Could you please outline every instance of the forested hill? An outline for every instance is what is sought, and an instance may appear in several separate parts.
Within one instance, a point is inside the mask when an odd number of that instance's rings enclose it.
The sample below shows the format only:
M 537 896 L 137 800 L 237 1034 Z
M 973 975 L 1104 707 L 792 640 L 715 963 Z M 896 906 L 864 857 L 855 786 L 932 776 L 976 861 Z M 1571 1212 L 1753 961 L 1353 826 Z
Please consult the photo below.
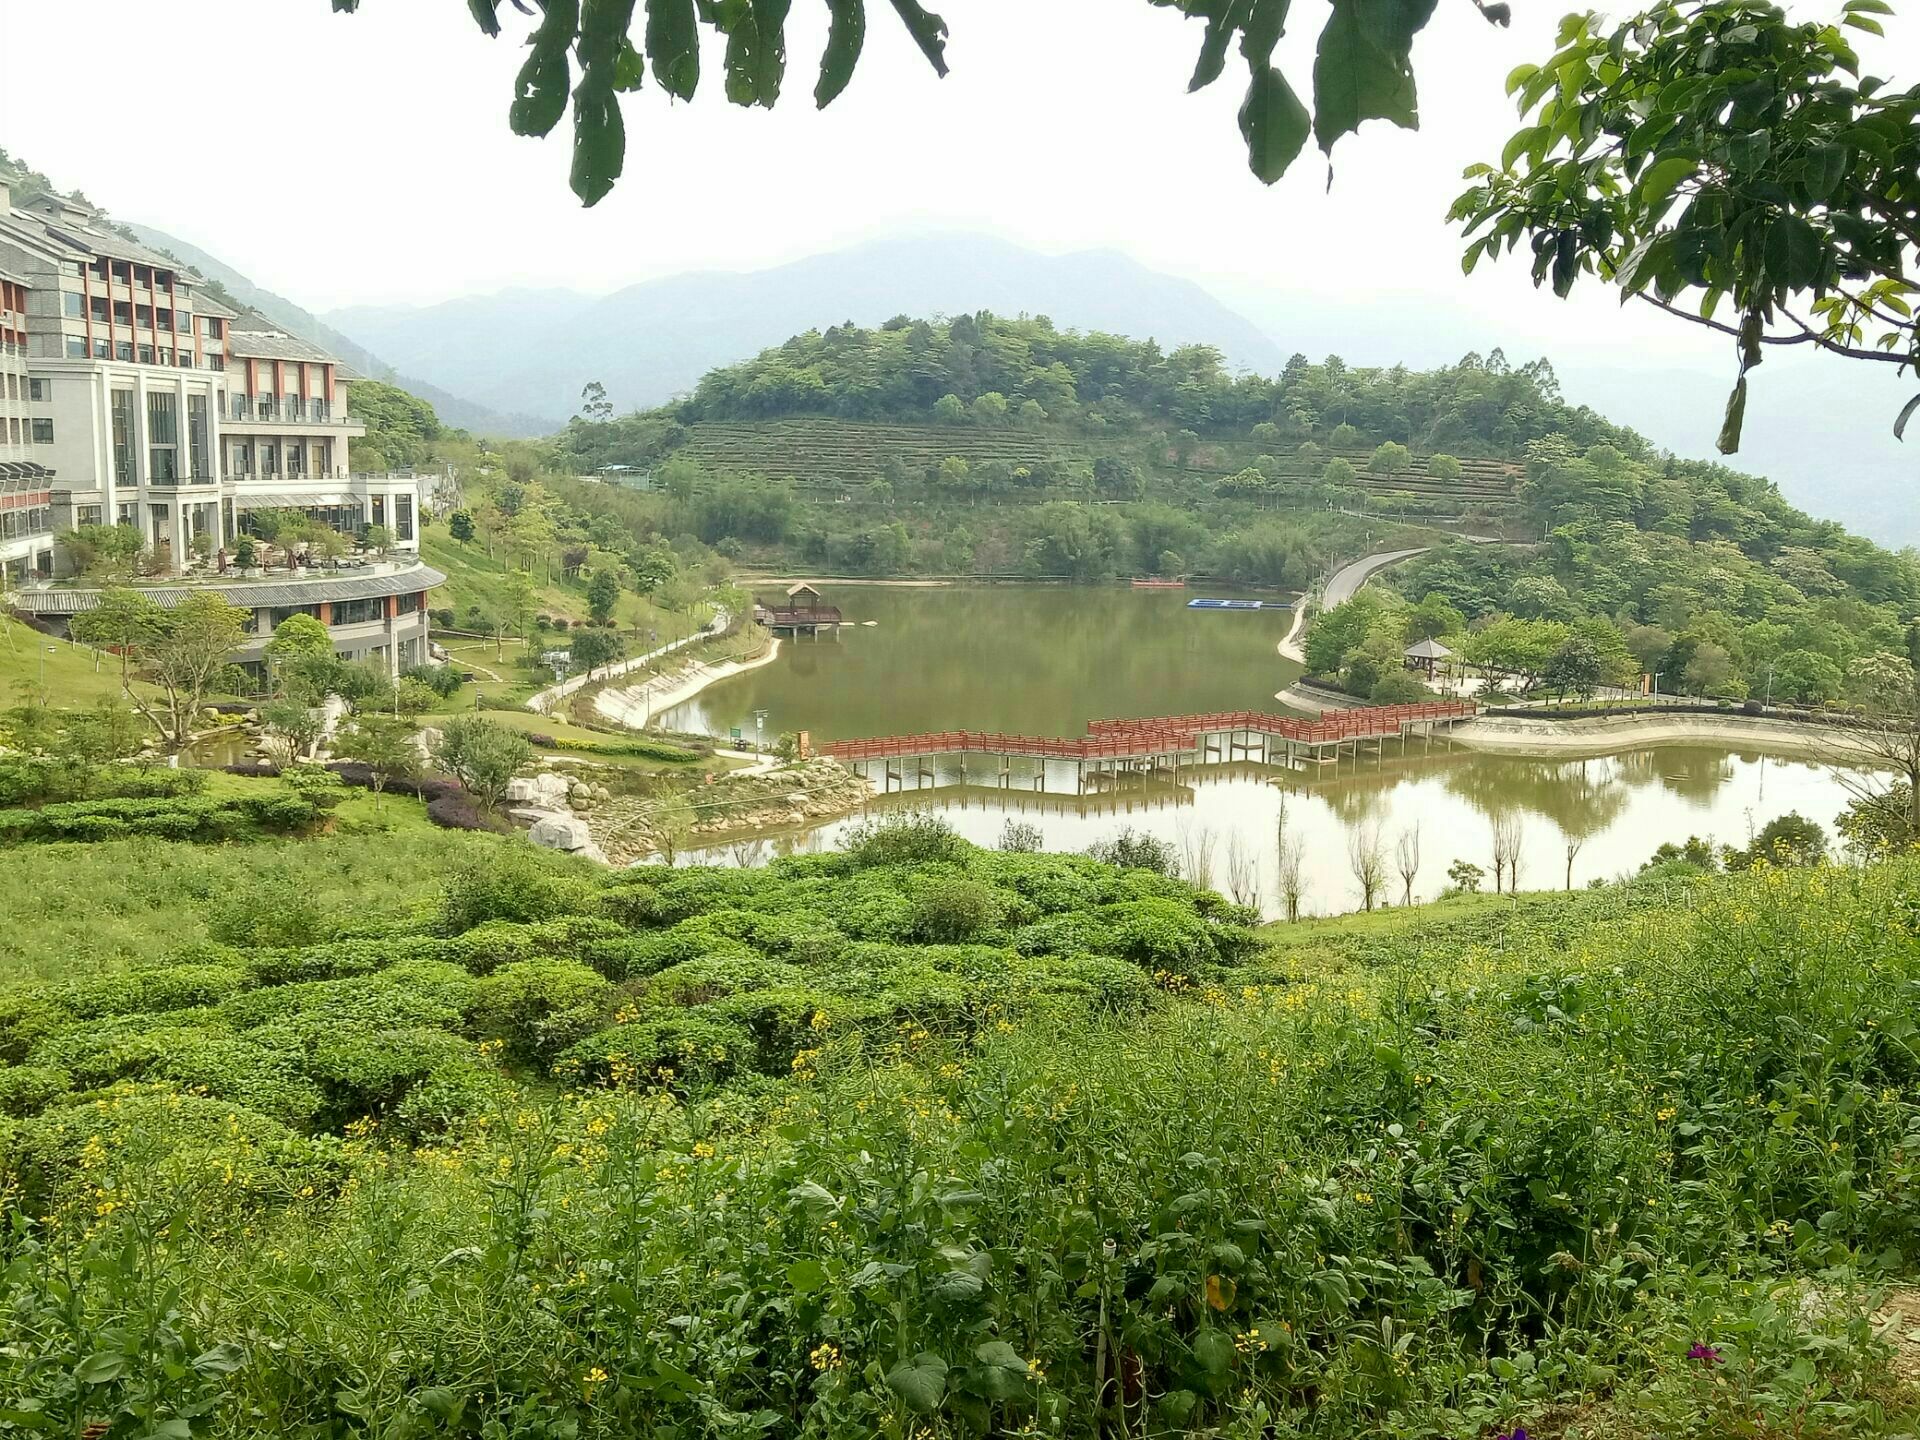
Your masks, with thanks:
M 1546 361 L 1511 368 L 1497 352 L 1436 371 L 1349 368 L 1334 356 L 1317 365 L 1296 354 L 1277 377 L 1231 373 L 1214 347 L 1190 344 L 1164 352 L 1154 341 L 1056 329 L 1046 317 L 1012 319 L 983 312 L 942 322 L 896 317 L 875 330 L 845 325 L 799 335 L 751 360 L 711 371 L 677 411 L 681 421 L 748 421 L 799 416 L 1005 426 L 1063 426 L 1093 434 L 1155 427 L 1211 439 L 1238 436 L 1275 446 L 1321 439 L 1345 423 L 1366 439 L 1464 455 L 1521 456 L 1528 441 L 1557 432 L 1586 445 L 1604 441 L 1633 456 L 1649 454 L 1646 441 L 1587 409 L 1565 405 Z

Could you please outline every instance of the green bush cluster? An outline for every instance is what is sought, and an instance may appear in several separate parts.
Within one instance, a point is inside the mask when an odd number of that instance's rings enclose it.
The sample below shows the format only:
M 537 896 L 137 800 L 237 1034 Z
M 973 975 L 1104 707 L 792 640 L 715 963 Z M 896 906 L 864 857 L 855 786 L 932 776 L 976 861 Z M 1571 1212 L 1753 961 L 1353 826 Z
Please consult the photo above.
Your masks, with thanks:
M 84 800 L 174 798 L 199 794 L 209 781 L 207 772 L 192 768 L 147 768 L 131 765 L 81 765 L 47 757 L 17 755 L 0 758 L 0 807 Z
M 527 737 L 536 747 L 567 753 L 579 753 L 655 760 L 663 763 L 690 764 L 704 758 L 700 752 L 662 741 L 609 739 L 604 742 L 592 742 L 535 732 Z
M 139 837 L 211 843 L 241 840 L 264 834 L 293 834 L 309 828 L 321 818 L 321 807 L 299 794 L 286 791 L 228 797 L 163 797 L 89 800 L 48 804 L 36 809 L 0 810 L 0 844 L 69 841 L 93 842 Z
M 444 914 L 303 948 L 192 947 L 147 978 L 0 992 L 0 1181 L 21 1219 L 2 1241 L 0 1391 L 47 1432 L 143 1405 L 142 1425 L 456 1434 L 1095 1435 L 1482 1437 L 1579 1421 L 1588 1434 L 1878 1436 L 1912 1432 L 1861 1295 L 1919 1261 L 1920 861 L 1709 877 L 1670 909 L 1629 888 L 1356 941 L 1335 972 L 1254 954 L 1243 912 L 1148 871 L 963 848 L 921 863 L 806 856 L 758 871 L 642 870 L 605 877 L 581 912 L 530 918 L 519 860 L 459 878 L 474 925 L 451 931 Z M 929 915 L 962 917 L 969 940 L 917 940 Z

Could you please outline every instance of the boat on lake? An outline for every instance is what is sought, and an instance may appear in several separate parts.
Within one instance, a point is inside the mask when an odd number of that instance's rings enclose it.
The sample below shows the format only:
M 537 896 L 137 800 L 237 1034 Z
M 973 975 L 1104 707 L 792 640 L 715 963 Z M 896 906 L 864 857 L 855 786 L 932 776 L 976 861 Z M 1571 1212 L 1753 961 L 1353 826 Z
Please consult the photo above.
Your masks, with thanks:
M 1183 579 L 1171 579 L 1152 577 L 1133 577 L 1130 583 L 1133 588 L 1152 589 L 1185 589 L 1187 582 Z

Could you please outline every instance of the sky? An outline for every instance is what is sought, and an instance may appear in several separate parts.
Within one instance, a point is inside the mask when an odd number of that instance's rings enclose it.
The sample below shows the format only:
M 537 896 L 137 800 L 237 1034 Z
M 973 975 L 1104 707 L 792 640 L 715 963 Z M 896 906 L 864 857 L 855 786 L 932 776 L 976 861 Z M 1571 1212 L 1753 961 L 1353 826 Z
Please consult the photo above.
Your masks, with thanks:
M 150 118 L 114 97 L 112 77 L 151 75 L 155 19 L 151 0 L 0 0 L 0 145 L 107 208 L 205 247 L 259 283 L 319 312 L 351 304 L 420 303 L 523 286 L 602 291 L 691 269 L 752 269 L 913 228 L 988 230 L 1048 252 L 1111 247 L 1204 284 L 1292 346 L 1288 332 L 1351 338 L 1342 352 L 1364 362 L 1430 363 L 1501 343 L 1514 358 L 1551 352 L 1569 380 L 1610 403 L 1645 389 L 1648 414 L 1679 402 L 1657 376 L 1685 374 L 1724 391 L 1732 376 L 1728 343 L 1587 285 L 1568 303 L 1534 290 L 1521 258 L 1461 275 L 1459 235 L 1443 218 L 1469 162 L 1493 159 L 1517 121 L 1502 82 L 1514 65 L 1547 56 L 1565 1 L 1517 0 L 1512 29 L 1490 27 L 1467 0 L 1445 0 L 1415 47 L 1423 127 L 1414 133 L 1376 121 L 1337 147 L 1331 168 L 1311 147 L 1275 187 L 1249 174 L 1234 119 L 1241 88 L 1234 62 L 1211 90 L 1185 93 L 1202 27 L 1143 0 L 944 0 L 952 74 L 937 80 L 882 0 L 871 0 L 866 55 L 846 94 L 822 113 L 810 101 L 826 6 L 810 0 L 794 6 L 786 98 L 770 113 L 725 104 L 715 52 L 694 103 L 673 103 L 653 84 L 627 104 L 628 169 L 611 196 L 588 211 L 567 190 L 568 141 L 511 136 L 504 120 L 529 21 L 503 5 L 506 36 L 483 37 L 457 0 L 363 0 L 358 15 L 334 15 L 327 0 L 177 0 L 165 7 L 166 53 L 193 57 L 173 139 L 156 145 Z M 1920 69 L 1920 10 L 1865 47 L 1870 67 L 1912 83 Z M 1323 5 L 1300 0 L 1279 62 L 1304 91 Z M 1842 435 L 1892 423 L 1877 408 L 1902 388 L 1878 375 L 1862 383 Z M 1687 398 L 1688 419 L 1656 440 L 1697 450 L 1718 423 Z M 1916 477 L 1907 453 L 1877 445 L 1871 464 Z M 1847 366 L 1808 370 L 1847 395 Z M 84 76 L 65 61 L 84 38 Z

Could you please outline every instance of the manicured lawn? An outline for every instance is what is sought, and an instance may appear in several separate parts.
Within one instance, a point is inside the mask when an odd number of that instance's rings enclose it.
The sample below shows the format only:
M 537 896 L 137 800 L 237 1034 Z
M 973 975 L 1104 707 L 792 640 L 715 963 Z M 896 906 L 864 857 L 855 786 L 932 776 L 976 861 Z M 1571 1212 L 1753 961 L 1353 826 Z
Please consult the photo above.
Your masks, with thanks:
M 103 699 L 118 699 L 122 692 L 118 657 L 61 640 L 53 639 L 9 617 L 0 616 L 0 704 L 15 704 L 30 690 L 45 687 L 50 703 L 59 707 L 84 706 Z

